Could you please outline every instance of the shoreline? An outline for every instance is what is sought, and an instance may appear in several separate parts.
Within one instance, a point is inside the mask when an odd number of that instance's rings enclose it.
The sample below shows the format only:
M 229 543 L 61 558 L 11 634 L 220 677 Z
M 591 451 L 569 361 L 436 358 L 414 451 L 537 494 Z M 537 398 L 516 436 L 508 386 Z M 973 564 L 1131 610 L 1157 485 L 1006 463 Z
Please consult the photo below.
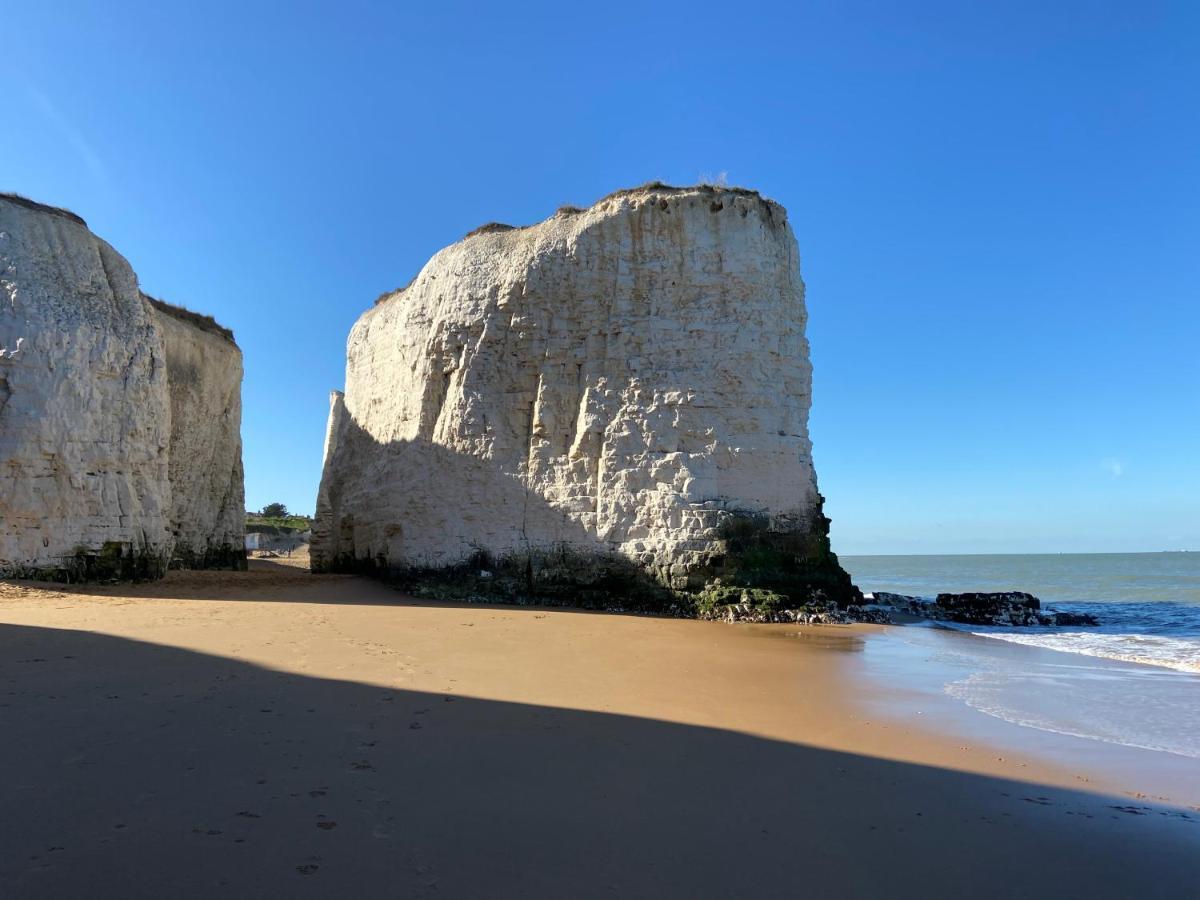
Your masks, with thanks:
M 582 895 L 629 894 L 793 894 L 801 888 L 831 896 L 923 896 L 967 888 L 977 896 L 1125 896 L 1167 896 L 1200 871 L 1200 791 L 1154 754 L 1045 735 L 980 714 L 918 683 L 910 650 L 893 653 L 905 627 L 752 625 L 550 609 L 411 601 L 386 586 L 355 576 L 313 576 L 281 560 L 253 560 L 249 572 L 172 572 L 163 582 L 82 589 L 0 582 L 0 725 L 13 736 L 0 758 L 13 777 L 0 791 L 8 809 L 40 803 L 36 821 L 9 817 L 0 834 L 0 882 L 29 897 L 105 882 L 142 893 L 169 886 L 189 897 L 223 886 L 314 897 L 338 889 L 407 886 L 411 893 L 526 895 L 584 887 Z M 1009 863 L 1049 853 L 1057 861 L 1054 873 Z M 1010 644 L 1010 652 L 1052 653 Z M 938 863 L 922 862 L 937 847 Z
M 978 708 L 960 688 L 989 673 L 986 660 L 1008 660 L 1007 671 L 1018 667 L 1025 681 L 1039 687 L 1038 675 L 1047 672 L 1057 681 L 1069 680 L 1074 673 L 1111 682 L 1127 678 L 1132 674 L 1187 683 L 1191 689 L 1200 688 L 1200 678 L 1162 667 L 1082 655 L 993 639 L 966 630 L 915 624 L 885 626 L 871 646 L 871 664 L 864 666 L 866 680 L 887 691 L 887 709 L 882 699 L 871 701 L 876 714 L 906 726 L 915 723 L 958 743 L 971 739 L 1003 754 L 1022 754 L 1071 774 L 1057 783 L 1139 799 L 1150 798 L 1194 811 L 1200 810 L 1200 766 L 1194 755 L 1065 730 L 1056 722 L 1015 721 L 998 710 Z M 1033 699 L 1059 714 L 1062 707 L 1079 702 L 1077 685 L 1058 683 L 1044 696 Z

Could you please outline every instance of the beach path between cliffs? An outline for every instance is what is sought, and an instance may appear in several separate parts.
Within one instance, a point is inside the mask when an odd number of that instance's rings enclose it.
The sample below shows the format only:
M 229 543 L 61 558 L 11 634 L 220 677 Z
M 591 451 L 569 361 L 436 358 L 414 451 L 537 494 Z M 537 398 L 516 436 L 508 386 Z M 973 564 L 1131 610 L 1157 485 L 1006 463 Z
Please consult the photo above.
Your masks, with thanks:
M 366 578 L 308 574 L 298 559 L 252 561 L 250 572 L 174 572 L 154 584 L 73 589 L 0 581 L 0 885 L 7 896 L 211 896 L 307 896 L 938 897 L 1182 897 L 1200 881 L 1200 816 L 1177 797 L 1170 806 L 1129 797 L 1079 768 L 1065 769 L 867 714 L 859 652 L 881 627 L 754 626 L 546 609 L 419 603 Z

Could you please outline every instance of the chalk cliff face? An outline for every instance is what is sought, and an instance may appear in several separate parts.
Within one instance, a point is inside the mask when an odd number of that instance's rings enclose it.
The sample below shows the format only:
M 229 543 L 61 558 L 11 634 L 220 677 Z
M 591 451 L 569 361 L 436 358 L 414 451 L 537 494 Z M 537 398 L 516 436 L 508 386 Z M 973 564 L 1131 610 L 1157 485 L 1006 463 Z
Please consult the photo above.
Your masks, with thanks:
M 174 540 L 173 559 L 187 568 L 244 567 L 244 482 L 240 431 L 241 411 L 242 354 L 227 331 L 160 301 L 151 300 L 163 340 L 170 396 L 169 478 L 171 489 L 170 524 Z
M 822 588 L 830 599 L 852 589 L 829 551 L 807 430 L 811 377 L 797 246 L 783 207 L 746 190 L 649 188 L 616 193 L 586 210 L 567 209 L 532 227 L 488 226 L 436 254 L 408 287 L 382 299 L 359 319 L 349 336 L 345 396 L 334 395 L 312 550 L 315 569 L 445 567 L 475 556 L 526 559 L 532 585 L 553 557 L 628 559 L 663 584 L 692 589 L 748 571 L 738 549 L 765 548 L 799 591 Z
M 172 392 L 167 365 L 192 338 L 172 328 L 164 338 L 163 318 L 140 293 L 135 275 L 126 260 L 91 232 L 79 217 L 16 197 L 0 196 L 0 574 L 74 579 L 158 577 L 170 563 L 175 545 L 172 520 L 175 510 L 197 510 L 205 501 L 191 501 L 193 486 L 170 457 L 173 443 L 189 446 L 172 436 Z M 220 463 L 227 485 L 234 469 L 226 467 L 227 451 L 198 454 L 191 462 L 201 468 Z M 230 538 L 229 515 L 211 515 L 213 537 L 226 544 Z M 228 492 L 241 516 L 240 485 Z M 182 477 L 178 491 L 172 490 L 172 474 Z M 230 354 L 241 356 L 233 347 L 220 362 L 229 366 Z M 234 418 L 241 408 L 225 404 Z M 208 407 L 196 407 L 195 414 L 208 414 Z

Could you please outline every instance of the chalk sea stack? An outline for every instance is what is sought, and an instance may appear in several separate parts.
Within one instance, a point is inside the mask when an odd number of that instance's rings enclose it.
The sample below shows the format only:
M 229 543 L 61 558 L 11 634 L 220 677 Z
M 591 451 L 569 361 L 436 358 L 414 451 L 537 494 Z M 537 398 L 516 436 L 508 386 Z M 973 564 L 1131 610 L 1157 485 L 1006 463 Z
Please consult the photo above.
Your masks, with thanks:
M 365 571 L 435 582 L 522 601 L 618 605 L 708 613 L 738 602 L 768 611 L 817 603 L 846 605 L 862 599 L 830 550 L 808 433 L 811 375 L 797 244 L 782 206 L 746 189 L 652 185 L 613 193 L 586 209 L 567 207 L 531 227 L 486 225 L 436 254 L 407 287 L 383 296 L 355 324 L 348 339 L 345 393 L 333 393 L 311 553 L 315 571 Z
M 230 332 L 208 318 L 145 296 L 129 263 L 74 214 L 13 195 L 0 195 L 0 575 L 72 580 L 159 578 L 170 564 L 245 568 L 243 483 L 240 439 L 242 358 Z

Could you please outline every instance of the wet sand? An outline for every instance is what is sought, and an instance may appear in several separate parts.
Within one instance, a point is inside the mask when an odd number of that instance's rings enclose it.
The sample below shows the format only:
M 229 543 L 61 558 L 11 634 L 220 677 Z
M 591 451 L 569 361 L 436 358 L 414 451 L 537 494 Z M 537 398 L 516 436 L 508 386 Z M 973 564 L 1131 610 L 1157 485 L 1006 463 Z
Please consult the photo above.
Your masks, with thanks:
M 364 578 L 308 575 L 295 558 L 253 561 L 250 573 L 174 573 L 157 584 L 76 590 L 0 581 L 0 896 L 395 896 L 1114 897 L 1182 897 L 1200 881 L 1200 818 L 1186 784 L 1155 802 L 1140 797 L 1137 773 L 1089 756 L 1079 766 L 1030 740 L 1028 752 L 957 735 L 947 715 L 928 726 L 913 716 L 911 689 L 870 676 L 862 651 L 887 628 L 743 626 L 554 610 L 419 604 Z

